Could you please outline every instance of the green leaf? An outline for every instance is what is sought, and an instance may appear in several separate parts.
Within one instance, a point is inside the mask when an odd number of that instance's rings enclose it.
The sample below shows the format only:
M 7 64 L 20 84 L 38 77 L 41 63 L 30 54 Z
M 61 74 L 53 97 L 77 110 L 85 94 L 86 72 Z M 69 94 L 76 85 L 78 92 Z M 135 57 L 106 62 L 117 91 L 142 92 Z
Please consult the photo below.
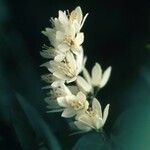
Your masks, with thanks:
M 115 123 L 111 137 L 111 141 L 113 144 L 113 149 L 116 150 L 149 150 L 150 148 L 150 141 L 149 143 L 150 135 L 150 113 L 149 104 L 148 106 L 144 105 L 138 105 L 137 103 L 137 106 L 132 107 L 120 115 L 120 116 Z
M 73 150 L 111 150 L 109 141 L 103 133 L 89 132 L 91 133 L 88 133 L 79 139 L 78 141 L 73 148 Z
M 11 113 L 12 125 L 15 131 L 16 135 L 17 136 L 19 141 L 21 145 L 24 150 L 31 150 L 37 148 L 36 142 L 35 139 L 36 137 L 34 132 L 32 128 L 27 120 L 27 118 L 26 118 L 24 113 L 21 109 L 17 109 L 16 106 L 12 111 Z
M 39 114 L 35 108 L 24 99 L 21 95 L 17 94 L 16 94 L 18 102 L 19 102 L 20 108 L 24 113 L 24 117 L 23 115 L 21 120 L 21 115 L 18 119 L 17 117 L 19 124 L 20 122 L 19 127 L 16 123 L 15 126 L 16 132 L 18 136 L 18 138 L 22 137 L 21 144 L 22 142 L 22 146 L 26 140 L 26 138 L 24 141 L 24 138 L 23 134 L 20 135 L 19 131 L 25 126 L 31 126 L 32 130 L 35 134 L 35 138 L 36 136 L 39 140 L 40 138 L 40 145 L 39 143 L 37 144 L 38 146 L 41 145 L 42 148 L 44 144 L 48 149 L 49 150 L 59 150 L 61 149 L 58 143 L 58 142 L 55 137 L 52 133 L 49 127 Z M 28 129 L 26 132 L 27 136 L 28 135 L 30 131 Z M 31 142 L 33 139 L 31 140 L 30 138 Z M 28 148 L 27 150 L 29 150 Z

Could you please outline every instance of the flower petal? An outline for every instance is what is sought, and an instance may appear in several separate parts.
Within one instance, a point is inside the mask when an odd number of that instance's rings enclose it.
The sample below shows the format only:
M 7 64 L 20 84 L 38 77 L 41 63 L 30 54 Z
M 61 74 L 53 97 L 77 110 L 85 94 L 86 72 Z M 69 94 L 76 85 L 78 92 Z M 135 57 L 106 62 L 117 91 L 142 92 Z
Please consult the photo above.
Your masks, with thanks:
M 101 119 L 102 117 L 102 111 L 100 102 L 95 98 L 94 98 L 92 103 L 92 107 L 94 111 L 95 109 Z
M 51 66 L 50 62 L 45 62 L 47 63 L 43 63 L 43 64 L 39 66 L 42 67 L 50 68 Z
M 108 81 L 109 78 L 111 73 L 111 67 L 108 67 L 103 74 L 100 85 L 100 88 L 104 87 Z
M 77 93 L 77 98 L 81 100 L 86 100 L 86 98 L 85 94 L 80 91 L 80 92 Z
M 77 45 L 81 45 L 83 43 L 84 39 L 84 35 L 81 31 L 80 33 L 78 33 L 75 39 Z
M 60 44 L 59 44 L 57 48 L 62 52 L 66 52 L 70 50 L 70 46 L 66 45 L 68 44 L 62 43 Z
M 90 119 L 88 115 L 81 115 L 77 117 L 78 121 L 82 122 L 83 123 L 89 127 L 95 129 L 95 126 L 94 128 L 93 123 L 91 119 L 91 117 Z
M 56 34 L 56 40 L 60 42 L 62 42 L 64 38 L 64 33 L 60 31 L 57 31 Z
M 77 127 L 79 129 L 83 131 L 87 132 L 91 130 L 91 128 L 82 122 L 78 121 L 75 121 L 74 123 Z
M 77 80 L 77 84 L 83 91 L 87 92 L 90 92 L 92 89 L 91 85 L 82 77 L 80 76 L 78 76 L 76 82 Z
M 79 7 L 75 7 L 77 8 L 71 12 L 71 16 L 69 16 L 74 18 L 74 16 L 76 16 L 75 19 L 76 18 L 78 23 L 81 24 L 82 18 L 83 18 L 82 11 L 80 6 L 77 6 Z
M 54 60 L 59 62 L 63 60 L 65 57 L 65 55 L 63 54 L 58 54 L 60 55 L 56 55 L 54 59 Z
M 63 24 L 67 24 L 68 22 L 68 16 L 67 18 L 66 12 L 64 12 L 60 10 L 59 13 L 59 21 Z
M 103 125 L 104 125 L 107 119 L 109 111 L 109 107 L 110 105 L 108 103 L 104 110 L 103 115 Z
M 95 86 L 101 85 L 100 84 L 102 76 L 102 71 L 101 66 L 97 63 L 96 62 L 92 70 L 92 84 Z
M 85 67 L 83 70 L 83 75 L 90 85 L 91 81 L 91 78 L 89 73 Z
M 69 118 L 74 116 L 76 114 L 76 110 L 75 112 L 74 110 L 70 108 L 66 108 L 63 112 L 61 116 L 65 118 Z
M 68 107 L 68 105 L 64 97 L 58 97 L 57 100 L 59 106 L 64 107 Z
M 93 117 L 93 122 L 94 124 L 96 129 L 98 129 L 102 128 L 103 124 L 103 122 L 102 118 L 96 117 L 94 119 Z

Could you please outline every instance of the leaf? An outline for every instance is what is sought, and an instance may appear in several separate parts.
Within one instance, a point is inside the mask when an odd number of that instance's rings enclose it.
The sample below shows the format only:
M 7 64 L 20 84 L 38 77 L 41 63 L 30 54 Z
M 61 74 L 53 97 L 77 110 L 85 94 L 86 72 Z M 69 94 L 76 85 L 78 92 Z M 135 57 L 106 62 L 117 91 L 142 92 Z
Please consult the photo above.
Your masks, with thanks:
M 148 106 L 144 105 L 138 105 L 137 103 L 137 106 L 132 107 L 125 112 L 121 114 L 119 118 L 117 120 L 113 128 L 113 131 L 111 137 L 111 141 L 113 145 L 113 149 L 116 150 L 149 150 L 150 146 L 150 141 L 149 143 L 150 135 L 150 113 L 149 104 Z
M 96 150 L 111 150 L 109 141 L 108 140 L 102 133 L 91 132 L 89 133 L 88 133 L 79 139 L 78 141 L 73 148 L 73 150 L 93 150 L 91 149 Z
M 12 125 L 15 131 L 16 135 L 17 136 L 19 141 L 21 145 L 24 150 L 31 150 L 36 148 L 37 147 L 35 141 L 36 143 L 35 139 L 36 137 L 34 132 L 32 128 L 27 120 L 27 118 L 26 118 L 24 113 L 21 109 L 17 109 L 16 106 L 12 111 L 11 113 Z
M 36 109 L 27 102 L 21 95 L 17 94 L 16 94 L 18 102 L 19 102 L 20 108 L 24 113 L 24 116 L 21 117 L 25 118 L 23 123 L 22 120 L 20 121 L 21 125 L 19 127 L 21 131 L 21 127 L 25 126 L 29 124 L 32 128 L 35 133 L 36 137 L 38 137 L 41 141 L 41 145 L 46 145 L 48 149 L 49 150 L 59 150 L 61 149 L 58 143 L 58 142 L 55 137 L 52 133 L 49 127 L 46 123 L 41 117 L 38 113 Z M 19 131 L 18 126 L 15 125 L 15 127 L 19 137 L 21 136 L 18 131 Z M 27 135 L 29 131 L 27 129 Z M 22 142 L 22 144 L 24 140 L 23 138 Z

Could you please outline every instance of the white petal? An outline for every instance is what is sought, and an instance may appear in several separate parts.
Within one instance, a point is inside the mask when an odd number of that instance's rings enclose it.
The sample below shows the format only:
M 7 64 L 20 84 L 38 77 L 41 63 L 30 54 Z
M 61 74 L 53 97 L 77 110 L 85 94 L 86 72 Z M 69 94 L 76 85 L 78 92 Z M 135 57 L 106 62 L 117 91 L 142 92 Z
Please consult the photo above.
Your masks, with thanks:
M 40 55 L 45 58 L 48 58 L 49 59 L 54 57 L 55 56 L 55 52 L 52 50 L 53 51 L 49 50 L 44 50 L 40 52 Z
M 53 35 L 54 31 L 54 29 L 50 28 L 45 28 L 45 31 L 42 31 L 43 34 L 48 37 L 52 35 Z
M 55 41 L 56 33 L 56 31 L 54 29 L 50 28 L 46 28 L 44 32 L 43 30 L 42 33 L 46 36 L 47 36 L 51 43 L 51 45 L 55 46 L 56 39 Z
M 100 85 L 101 88 L 105 86 L 109 79 L 111 72 L 111 67 L 108 67 L 104 73 L 103 74 Z
M 80 92 L 77 93 L 77 98 L 81 100 L 86 100 L 86 98 L 85 94 L 80 91 Z
M 101 85 L 100 84 L 102 76 L 102 71 L 101 66 L 97 63 L 96 62 L 92 70 L 92 84 L 95 86 Z
M 92 118 L 90 118 L 86 115 L 82 115 L 77 117 L 78 121 L 79 121 L 83 123 L 89 127 L 94 129 L 95 127 L 94 128 L 93 123 L 91 119 Z
M 92 129 L 90 127 L 83 123 L 79 121 L 75 121 L 74 123 L 77 127 L 77 128 L 86 132 L 90 131 Z
M 92 107 L 94 111 L 95 109 L 98 114 L 100 118 L 102 118 L 102 114 L 101 105 L 99 101 L 95 98 L 94 98 L 92 103 Z
M 67 80 L 66 76 L 60 72 L 54 72 L 53 75 L 59 79 L 63 80 L 63 81 Z
M 64 97 L 60 97 L 58 98 L 57 99 L 58 105 L 62 107 L 68 107 L 68 105 Z
M 91 79 L 90 75 L 85 67 L 83 70 L 83 75 L 89 84 L 91 83 Z
M 61 87 L 67 95 L 72 95 L 72 94 L 68 87 L 63 83 L 61 86 Z
M 54 72 L 56 71 L 58 67 L 56 66 L 58 66 L 58 62 L 52 60 L 52 61 L 49 62 L 49 65 L 48 70 L 53 73 Z
M 78 76 L 76 82 L 77 80 L 77 84 L 81 89 L 82 87 L 82 91 L 83 90 L 86 92 L 90 92 L 92 89 L 91 85 L 82 77 L 80 76 Z
M 83 54 L 83 49 L 81 47 L 81 49 L 76 55 L 76 60 L 77 68 L 77 72 L 80 73 L 82 71 L 84 64 L 83 65 L 84 61 L 83 63 L 84 59 Z
M 77 15 L 77 20 L 80 25 L 81 22 L 83 17 L 81 7 L 80 6 L 76 7 L 76 9 L 72 12 L 75 12 Z
M 70 46 L 66 45 L 68 44 L 63 43 L 61 44 L 59 44 L 57 48 L 58 48 L 58 50 L 62 52 L 66 52 L 70 50 Z
M 56 56 L 55 56 L 54 60 L 59 62 L 63 60 L 65 57 L 65 55 L 64 54 L 60 54 Z
M 43 64 L 39 66 L 41 67 L 45 67 L 50 68 L 51 67 L 50 62 L 45 62 L 47 63 L 43 63 Z
M 78 33 L 75 39 L 76 43 L 79 45 L 81 45 L 83 43 L 84 39 L 84 34 L 80 32 L 81 33 Z
M 110 105 L 108 103 L 104 110 L 103 115 L 103 125 L 104 125 L 107 119 L 109 111 L 109 107 Z
M 77 78 L 76 76 L 70 79 L 69 77 L 66 81 L 66 83 L 70 83 L 75 81 Z
M 64 38 L 64 33 L 60 31 L 57 31 L 56 34 L 56 40 L 60 42 L 62 42 Z
M 74 95 L 69 95 L 67 96 L 66 97 L 66 101 L 69 105 L 71 101 L 75 100 L 76 96 Z
M 86 19 L 89 14 L 87 13 L 84 17 L 83 19 L 79 30 L 82 28 Z
M 96 129 L 100 129 L 103 125 L 103 121 L 102 118 L 95 117 L 94 119 L 93 117 L 94 121 L 93 119 L 95 127 Z
M 75 71 L 76 69 L 76 62 L 75 58 L 71 52 L 69 52 L 66 54 L 66 58 L 68 62 L 71 69 Z
M 53 110 L 47 111 L 47 113 L 51 113 L 62 112 L 64 110 L 62 109 L 55 109 Z
M 55 80 L 51 85 L 52 88 L 56 88 L 62 84 L 64 84 L 64 81 L 60 80 L 59 80 L 56 78 Z
M 62 24 L 67 24 L 68 22 L 68 18 L 65 12 L 61 11 L 59 11 L 59 19 Z
M 66 108 L 63 112 L 61 116 L 65 118 L 69 118 L 74 116 L 76 114 L 76 110 L 75 112 L 74 110 L 70 108 Z

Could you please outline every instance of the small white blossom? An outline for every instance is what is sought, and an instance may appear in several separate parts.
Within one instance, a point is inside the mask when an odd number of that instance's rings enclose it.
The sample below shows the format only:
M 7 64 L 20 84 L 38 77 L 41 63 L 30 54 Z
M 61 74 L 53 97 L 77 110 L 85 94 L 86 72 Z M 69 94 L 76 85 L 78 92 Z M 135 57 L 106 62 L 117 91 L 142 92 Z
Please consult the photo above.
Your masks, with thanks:
M 100 64 L 96 63 L 92 69 L 91 77 L 90 75 L 86 69 L 85 67 L 83 70 L 83 74 L 84 78 L 80 76 L 78 76 L 77 81 L 78 86 L 84 91 L 87 92 L 89 92 L 93 90 L 93 87 L 103 88 L 106 84 L 107 83 L 111 73 L 111 67 L 108 67 L 104 72 L 103 74 L 102 71 Z
M 65 53 L 62 52 L 57 49 L 53 48 L 54 47 L 49 47 L 45 45 L 44 44 L 43 49 L 40 53 L 43 58 L 49 59 L 53 59 L 57 61 L 62 61 L 65 57 Z
M 62 112 L 61 116 L 67 118 L 74 117 L 75 124 L 81 131 L 86 132 L 94 129 L 97 131 L 101 129 L 104 125 L 108 116 L 109 108 L 109 104 L 105 108 L 103 114 L 102 113 L 101 106 L 98 100 L 94 98 L 99 89 L 105 86 L 110 76 L 111 71 L 111 67 L 109 67 L 102 73 L 101 67 L 97 62 L 93 68 L 92 67 L 91 76 L 85 68 L 86 58 L 84 55 L 82 44 L 84 41 L 84 33 L 80 31 L 88 15 L 83 16 L 81 8 L 78 6 L 72 12 L 59 10 L 57 18 L 51 18 L 52 28 L 46 28 L 42 33 L 48 38 L 50 43 L 49 46 L 44 45 L 43 49 L 40 53 L 42 57 L 48 59 L 48 62 L 41 65 L 47 68 L 49 72 L 41 77 L 44 81 L 50 84 L 42 89 L 48 90 L 47 96 L 45 100 L 48 105 L 47 108 L 50 109 L 48 112 Z M 93 99 L 92 103 L 89 107 L 89 101 Z M 83 71 L 83 77 L 78 75 Z
M 48 105 L 47 108 L 52 109 L 54 109 L 56 112 L 62 110 L 58 104 L 57 99 L 68 96 L 71 96 L 72 94 L 68 87 L 62 82 L 57 82 L 53 83 L 50 87 L 51 87 L 49 93 L 46 94 L 49 95 L 49 96 L 45 98 L 45 102 L 46 101 Z M 53 112 L 51 109 L 50 112 Z
M 70 22 L 75 24 L 76 30 L 78 32 L 79 32 L 83 25 L 88 15 L 88 12 L 83 18 L 83 16 L 82 12 L 81 7 L 78 6 L 76 9 L 71 12 L 69 16 L 69 20 Z
M 57 100 L 59 105 L 64 108 L 64 110 L 62 114 L 62 117 L 68 118 L 72 117 L 76 115 L 78 115 L 88 108 L 88 104 L 89 106 L 87 99 L 86 101 L 86 97 L 82 92 L 78 92 L 76 96 L 74 95 L 68 95 L 65 97 L 61 97 L 57 98 Z
M 46 30 L 41 32 L 49 39 L 50 43 L 52 46 L 52 47 L 57 48 L 58 42 L 56 39 L 56 30 L 52 28 L 46 28 L 44 29 Z
M 83 16 L 82 11 L 80 7 L 77 7 L 76 9 L 71 12 L 72 13 L 67 14 L 66 11 L 59 11 L 59 15 L 58 18 L 52 18 L 51 20 L 53 27 L 54 28 L 46 28 L 45 31 L 42 31 L 43 34 L 48 37 L 49 40 L 51 44 L 54 49 L 52 49 L 57 51 L 52 53 L 55 53 L 56 59 L 61 61 L 64 57 L 64 56 L 67 51 L 71 51 L 75 54 L 77 55 L 80 51 L 82 48 L 81 44 L 83 43 L 84 39 L 84 34 L 79 30 L 81 29 L 88 14 L 87 13 L 83 19 Z M 45 58 L 45 55 L 42 51 L 42 55 L 43 57 L 43 54 Z M 45 52 L 50 52 L 48 51 L 44 51 Z
M 61 62 L 60 62 L 53 60 L 43 64 L 40 66 L 44 66 L 47 67 L 47 68 L 54 76 L 63 81 L 66 81 L 67 83 L 72 82 L 76 80 L 77 76 L 79 73 L 79 71 L 77 67 L 78 65 L 72 53 L 68 52 L 66 55 L 65 59 Z
M 75 29 L 74 26 L 68 26 L 67 28 L 66 26 L 65 32 L 63 31 L 57 31 L 56 34 L 56 39 L 58 43 L 57 48 L 58 49 L 63 52 L 71 51 L 75 54 L 76 54 L 77 56 L 80 51 L 82 47 L 81 46 L 82 42 L 83 44 L 84 38 L 84 34 L 80 32 L 79 33 L 75 33 Z
M 92 108 L 89 108 L 88 110 L 81 114 L 77 117 L 76 116 L 77 121 L 74 122 L 78 129 L 87 132 L 85 131 L 89 131 L 93 129 L 97 130 L 97 131 L 103 127 L 107 119 L 109 111 L 109 103 L 105 108 L 103 114 L 102 113 L 101 106 L 99 102 L 96 98 L 94 98 L 92 104 Z
M 73 10 L 70 14 L 69 11 L 65 12 L 67 11 L 62 11 L 60 10 L 58 14 L 58 18 L 52 18 L 51 21 L 53 25 L 53 27 L 57 30 L 63 31 L 66 27 L 66 26 L 71 25 L 75 26 L 76 32 L 77 34 L 80 31 L 88 15 L 87 13 L 83 18 L 83 14 L 81 8 L 81 6 L 80 8 L 79 6 L 74 9 L 76 10 Z
M 50 28 L 46 28 L 45 31 L 42 31 L 43 34 L 48 37 L 49 40 L 51 44 L 54 48 L 53 50 L 56 50 L 55 54 L 59 53 L 62 53 L 63 54 L 67 52 L 67 51 L 71 51 L 75 54 L 77 55 L 80 51 L 82 48 L 81 44 L 83 43 L 84 39 L 84 34 L 81 32 L 76 33 L 75 28 L 73 25 L 69 25 L 64 27 L 66 28 L 63 30 L 57 30 Z

